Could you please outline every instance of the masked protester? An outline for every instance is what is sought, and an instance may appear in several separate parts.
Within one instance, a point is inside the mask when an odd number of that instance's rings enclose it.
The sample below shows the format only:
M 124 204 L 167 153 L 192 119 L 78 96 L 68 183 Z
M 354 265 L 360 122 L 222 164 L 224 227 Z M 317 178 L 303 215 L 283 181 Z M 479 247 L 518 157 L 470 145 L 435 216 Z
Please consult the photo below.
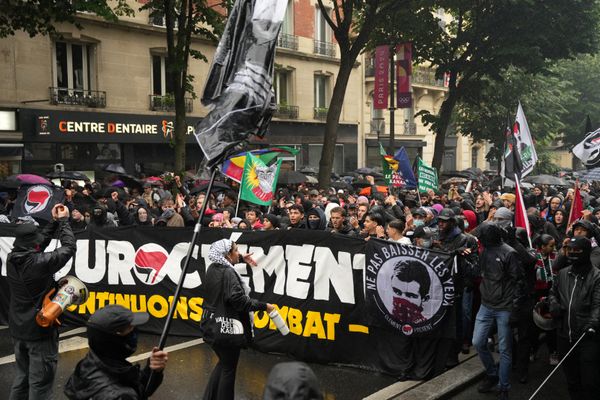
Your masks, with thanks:
M 600 392 L 600 339 L 598 335 L 600 331 L 600 270 L 592 266 L 590 259 L 592 248 L 591 241 L 583 236 L 575 236 L 566 243 L 566 255 L 569 260 L 570 266 L 561 270 L 551 289 L 548 300 L 550 313 L 554 317 L 559 319 L 558 332 L 558 349 L 562 358 L 584 333 L 585 335 L 582 340 L 563 363 L 563 370 L 566 376 L 568 388 L 571 399 L 577 399 L 588 400 L 597 399 Z
M 481 305 L 476 319 L 473 337 L 473 343 L 486 370 L 486 377 L 477 389 L 481 393 L 491 392 L 497 386 L 500 392 L 499 399 L 508 399 L 508 391 L 510 387 L 510 378 L 512 358 L 512 334 L 510 326 L 510 317 L 515 300 L 519 297 L 518 283 L 521 279 L 521 267 L 516 251 L 502 241 L 503 234 L 498 224 L 486 222 L 480 226 L 480 241 L 484 248 L 480 258 L 480 265 L 482 276 L 480 288 L 481 296 Z M 497 327 L 500 357 L 499 368 L 496 364 L 487 345 L 487 341 L 495 321 Z
M 271 371 L 267 380 L 263 396 L 263 400 L 322 400 L 323 396 L 320 391 L 318 381 L 314 373 L 309 366 L 301 362 L 286 362 L 275 365 Z
M 320 230 L 324 231 L 327 224 L 325 215 L 322 209 L 318 207 L 314 207 L 309 209 L 306 213 L 307 217 L 306 216 L 307 222 L 307 228 L 313 230 Z
M 155 391 L 162 382 L 164 369 L 169 355 L 155 347 L 145 367 L 141 370 L 139 365 L 133 365 L 125 359 L 134 354 L 137 349 L 137 327 L 150 319 L 148 313 L 134 313 L 119 305 L 108 305 L 92 315 L 88 322 L 88 339 L 90 350 L 84 359 L 79 362 L 65 387 L 65 393 L 69 399 L 76 400 L 145 399 Z M 148 387 L 148 394 L 144 391 L 153 370 L 152 381 Z
M 14 344 L 16 367 L 16 374 L 9 399 L 13 400 L 28 399 L 45 399 L 52 398 L 52 388 L 58 360 L 58 332 L 55 324 L 45 329 L 36 323 L 35 317 L 45 295 L 54 285 L 53 275 L 63 267 L 76 253 L 76 241 L 69 223 L 69 212 L 67 207 L 57 204 L 52 210 L 53 221 L 47 224 L 42 230 L 31 224 L 22 224 L 16 228 L 16 237 L 12 251 L 7 258 L 7 277 L 10 290 L 9 319 L 9 328 Z M 57 234 L 62 246 L 51 252 L 43 252 L 55 234 Z

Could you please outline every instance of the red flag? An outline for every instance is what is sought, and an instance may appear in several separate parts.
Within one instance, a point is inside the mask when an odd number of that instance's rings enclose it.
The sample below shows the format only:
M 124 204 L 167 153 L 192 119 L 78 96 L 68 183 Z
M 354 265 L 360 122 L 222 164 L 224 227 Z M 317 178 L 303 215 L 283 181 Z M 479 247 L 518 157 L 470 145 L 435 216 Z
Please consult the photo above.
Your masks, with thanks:
M 515 227 L 520 227 L 526 229 L 529 239 L 531 236 L 531 231 L 528 220 L 526 210 L 523 199 L 520 187 L 520 183 L 517 175 L 515 175 L 515 193 L 516 197 L 515 202 Z M 531 238 L 530 241 L 531 246 Z
M 568 229 L 570 229 L 571 225 L 581 217 L 583 209 L 583 205 L 580 193 L 579 184 L 578 179 L 575 185 L 574 197 L 571 206 L 568 222 Z

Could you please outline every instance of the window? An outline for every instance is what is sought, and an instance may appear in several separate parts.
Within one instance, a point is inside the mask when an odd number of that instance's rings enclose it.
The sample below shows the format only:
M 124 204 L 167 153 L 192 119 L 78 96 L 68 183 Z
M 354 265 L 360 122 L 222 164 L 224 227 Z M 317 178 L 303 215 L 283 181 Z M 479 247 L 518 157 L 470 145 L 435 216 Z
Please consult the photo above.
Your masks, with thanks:
M 92 89 L 94 85 L 93 78 L 93 46 L 88 44 L 82 44 L 57 41 L 55 44 L 55 50 L 54 54 L 55 58 L 54 81 L 54 86 L 66 89 L 73 89 L 81 91 Z
M 276 98 L 276 103 L 279 105 L 284 105 L 289 104 L 290 100 L 289 95 L 289 84 L 290 72 L 283 70 L 276 70 L 273 84 Z
M 477 168 L 478 166 L 479 151 L 479 147 L 472 147 L 471 163 L 471 167 L 473 168 Z
M 325 75 L 315 75 L 314 80 L 314 104 L 315 108 L 328 108 L 329 77 Z
M 282 23 L 281 32 L 282 34 L 286 34 L 293 35 L 294 33 L 294 21 L 293 17 L 294 13 L 294 4 L 293 0 L 288 0 L 286 11 L 283 22 Z
M 322 42 L 331 42 L 331 33 L 330 28 L 327 22 L 323 16 L 321 8 L 317 6 L 315 16 L 315 39 Z M 329 15 L 330 14 L 329 9 L 326 9 Z
M 172 84 L 168 78 L 167 80 L 166 65 L 166 56 L 154 55 L 152 57 L 152 85 L 153 95 L 159 95 L 163 96 L 170 93 L 173 93 L 173 89 Z

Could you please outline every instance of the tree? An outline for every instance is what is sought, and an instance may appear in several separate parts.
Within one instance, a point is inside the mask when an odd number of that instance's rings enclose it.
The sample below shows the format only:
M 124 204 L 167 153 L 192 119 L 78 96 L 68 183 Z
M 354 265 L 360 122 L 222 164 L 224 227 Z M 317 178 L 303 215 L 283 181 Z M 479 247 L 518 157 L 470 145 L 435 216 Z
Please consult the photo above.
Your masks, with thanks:
M 133 15 L 133 9 L 128 5 L 126 0 L 109 1 L 103 0 L 88 0 L 84 1 L 62 0 L 40 0 L 38 1 L 3 1 L 0 16 L 0 38 L 14 35 L 16 31 L 25 31 L 32 37 L 40 34 L 44 35 L 56 32 L 54 24 L 65 22 L 73 24 L 81 29 L 83 27 L 76 21 L 76 13 L 80 11 L 91 12 L 112 21 L 116 21 L 120 15 Z
M 194 77 L 188 73 L 188 68 L 190 55 L 196 59 L 207 61 L 205 56 L 200 52 L 191 48 L 192 36 L 201 36 L 217 42 L 223 27 L 225 9 L 222 3 L 209 6 L 207 0 L 151 0 L 139 10 L 149 10 L 151 17 L 164 16 L 165 20 L 167 47 L 167 78 L 172 84 L 175 109 L 174 140 L 175 164 L 175 171 L 179 173 L 185 170 L 186 143 L 187 129 L 185 101 L 185 96 L 188 92 L 196 99 L 192 84 Z
M 357 58 L 364 49 L 371 33 L 379 19 L 393 7 L 400 7 L 403 2 L 391 0 L 336 0 L 332 1 L 333 9 L 333 17 L 329 15 L 329 9 L 323 4 L 323 0 L 317 0 L 323 16 L 332 30 L 340 49 L 340 64 L 327 114 L 322 152 L 320 161 L 318 178 L 320 186 L 328 186 L 330 182 L 334 155 L 334 151 L 337 140 L 337 131 L 339 124 L 339 120 L 347 86 L 351 73 Z
M 508 67 L 513 66 L 530 73 L 543 71 L 551 60 L 571 58 L 580 53 L 592 52 L 597 48 L 598 6 L 595 0 L 560 0 L 548 2 L 541 0 L 479 0 L 475 2 L 464 0 L 433 0 L 420 2 L 421 8 L 429 12 L 429 22 L 425 24 L 405 25 L 390 14 L 373 39 L 390 42 L 411 40 L 418 61 L 427 62 L 436 67 L 438 78 L 447 72 L 449 76 L 448 94 L 436 116 L 425 110 L 418 113 L 425 125 L 430 125 L 436 136 L 433 162 L 433 166 L 439 169 L 442 163 L 445 139 L 455 107 L 466 94 L 478 90 L 484 77 L 497 80 Z M 439 20 L 434 12 L 442 7 L 451 18 L 450 22 Z M 428 17 L 423 13 L 422 21 Z

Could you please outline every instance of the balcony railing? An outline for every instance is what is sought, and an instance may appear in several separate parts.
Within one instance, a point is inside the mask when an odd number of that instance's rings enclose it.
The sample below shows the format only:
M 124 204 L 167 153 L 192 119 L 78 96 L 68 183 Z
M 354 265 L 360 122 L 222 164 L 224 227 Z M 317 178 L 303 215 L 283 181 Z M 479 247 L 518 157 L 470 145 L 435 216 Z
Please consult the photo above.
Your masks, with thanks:
M 444 87 L 444 79 L 436 79 L 435 75 L 435 71 L 431 69 L 423 67 L 413 67 L 412 81 L 413 83 L 422 84 L 439 87 Z
M 314 40 L 314 52 L 315 54 L 319 54 L 331 57 L 335 57 L 336 53 L 335 44 L 330 42 L 325 42 L 317 40 Z
M 277 46 L 283 48 L 294 50 L 298 50 L 298 37 L 294 35 L 284 33 L 280 33 L 280 34 L 277 41 Z
M 279 104 L 274 114 L 274 117 L 284 119 L 297 119 L 299 114 L 299 108 L 298 106 L 288 105 L 283 105 Z
M 326 120 L 328 111 L 328 108 L 324 107 L 315 107 L 314 110 L 314 119 L 319 120 Z
M 54 105 L 60 104 L 73 105 L 95 108 L 106 108 L 106 92 L 104 91 L 85 90 L 54 87 L 49 87 L 50 97 L 50 103 Z
M 416 135 L 417 131 L 416 123 L 405 122 L 404 125 L 404 135 Z
M 149 95 L 150 107 L 150 111 L 154 111 L 175 112 L 175 98 L 171 95 Z M 193 112 L 193 99 L 187 97 L 183 100 L 185 100 L 185 106 L 187 114 Z

